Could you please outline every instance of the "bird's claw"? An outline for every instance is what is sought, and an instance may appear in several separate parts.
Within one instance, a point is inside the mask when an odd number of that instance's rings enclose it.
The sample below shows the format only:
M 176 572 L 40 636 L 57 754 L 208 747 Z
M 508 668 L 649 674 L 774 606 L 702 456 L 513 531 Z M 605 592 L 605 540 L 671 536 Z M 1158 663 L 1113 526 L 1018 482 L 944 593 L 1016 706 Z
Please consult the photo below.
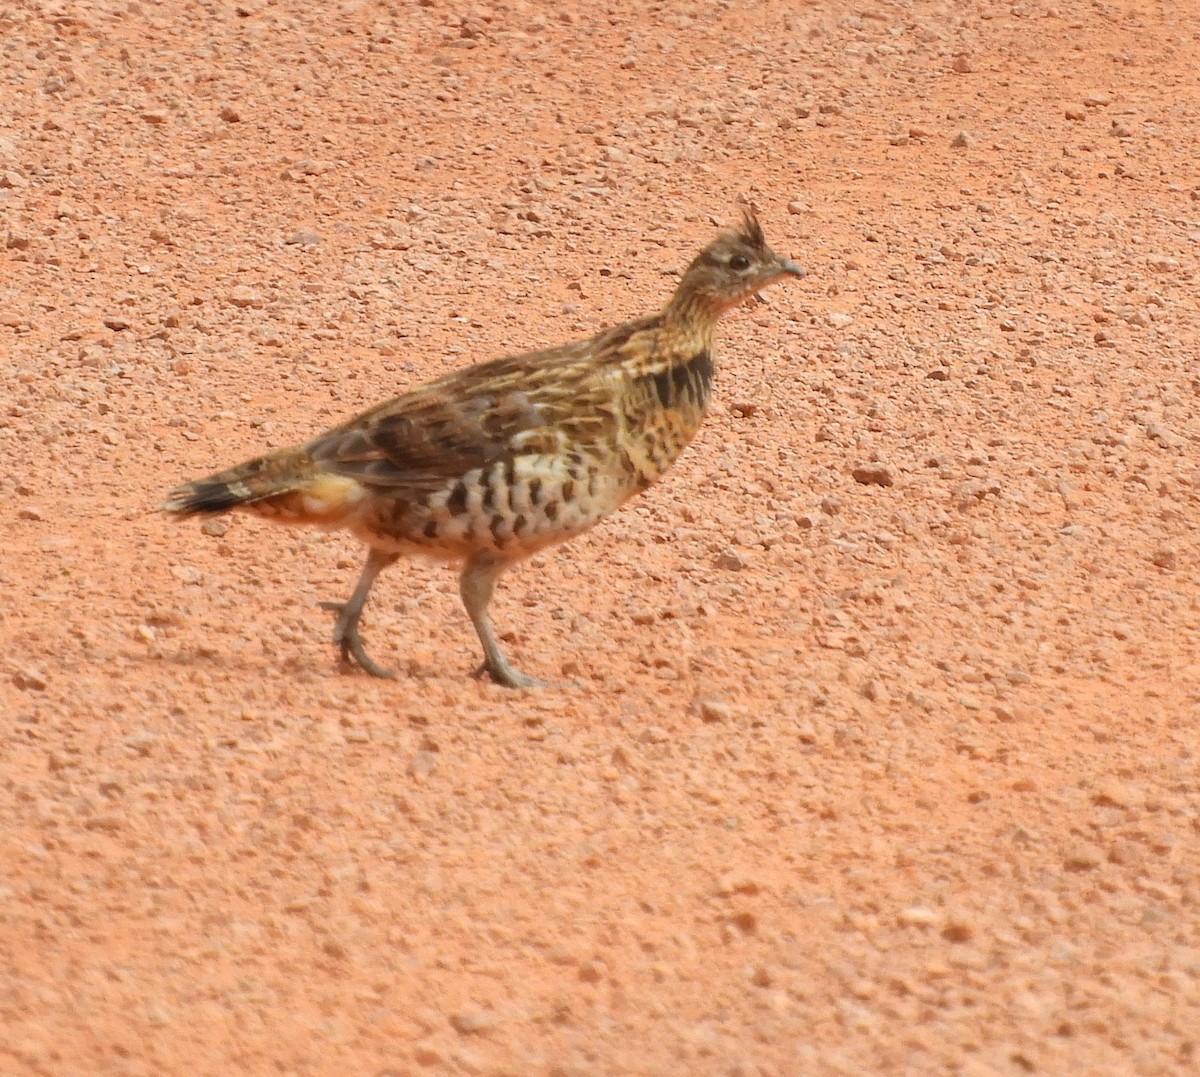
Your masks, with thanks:
M 357 619 L 350 623 L 342 623 L 347 603 L 332 601 L 321 601 L 319 607 L 338 614 L 338 619 L 334 632 L 334 644 L 339 647 L 342 659 L 346 664 L 356 664 L 368 674 L 383 679 L 396 679 L 396 673 L 376 663 L 366 652 L 357 629 Z
M 477 679 L 487 676 L 500 685 L 516 689 L 553 687 L 552 683 L 525 674 L 505 663 L 495 667 L 486 660 L 473 671 L 472 676 Z

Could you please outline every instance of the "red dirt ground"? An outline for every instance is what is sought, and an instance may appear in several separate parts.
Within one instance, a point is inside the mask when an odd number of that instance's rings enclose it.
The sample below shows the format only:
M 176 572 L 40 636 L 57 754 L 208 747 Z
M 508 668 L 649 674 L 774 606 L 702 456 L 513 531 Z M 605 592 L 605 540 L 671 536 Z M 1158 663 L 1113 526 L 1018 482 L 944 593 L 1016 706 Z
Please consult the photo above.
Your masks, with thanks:
M 1200 1023 L 1198 391 L 1199 7 L 1195 2 L 545 3 L 11 1 L 0 7 L 0 578 L 0 777 L 0 1072 L 16 1074 L 572 1075 L 1159 1074 L 1194 1072 Z M 680 269 L 743 200 L 758 204 L 771 243 L 810 271 L 726 322 L 713 414 L 669 479 L 589 535 L 510 574 L 493 607 L 514 663 L 561 686 L 522 694 L 470 679 L 478 648 L 444 566 L 397 566 L 381 579 L 363 626 L 374 655 L 403 674 L 388 684 L 339 668 L 319 600 L 347 596 L 363 556 L 354 540 L 234 518 L 225 526 L 173 525 L 150 510 L 174 483 L 310 435 L 362 407 L 459 365 L 572 338 L 660 306 Z

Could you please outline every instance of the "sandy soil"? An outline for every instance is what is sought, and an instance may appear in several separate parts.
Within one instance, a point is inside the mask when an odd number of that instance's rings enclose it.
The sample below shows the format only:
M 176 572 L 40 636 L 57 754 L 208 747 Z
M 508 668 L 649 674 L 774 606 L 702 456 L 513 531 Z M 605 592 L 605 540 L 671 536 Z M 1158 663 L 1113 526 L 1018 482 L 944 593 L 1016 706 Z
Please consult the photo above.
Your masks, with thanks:
M 1194 1072 L 1200 1025 L 1200 778 L 1196 753 L 1200 682 L 1197 245 L 1200 240 L 1196 2 L 585 3 L 59 2 L 0 5 L 0 586 L 0 1071 L 9 1074 L 492 1074 L 496 1075 L 1155 1074 Z M 666 482 L 582 540 L 537 558 L 507 579 L 494 608 L 513 662 L 561 687 L 521 694 L 470 679 L 477 649 L 447 568 L 399 565 L 381 580 L 363 627 L 375 655 L 403 672 L 390 684 L 339 668 L 318 601 L 347 595 L 363 557 L 354 540 L 243 520 L 176 527 L 150 510 L 174 483 L 309 435 L 364 406 L 458 365 L 572 338 L 660 306 L 680 268 L 748 198 L 759 206 L 771 243 L 810 272 L 725 324 L 716 402 L 705 429 Z

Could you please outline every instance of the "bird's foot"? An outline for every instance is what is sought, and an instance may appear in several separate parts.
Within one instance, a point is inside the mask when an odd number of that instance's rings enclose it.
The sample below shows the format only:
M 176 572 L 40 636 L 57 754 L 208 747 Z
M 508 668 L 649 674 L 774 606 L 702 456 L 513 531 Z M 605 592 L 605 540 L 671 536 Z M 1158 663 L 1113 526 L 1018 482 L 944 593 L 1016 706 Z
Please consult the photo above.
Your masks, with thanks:
M 498 684 L 512 688 L 540 688 L 553 687 L 552 682 L 545 681 L 525 674 L 514 668 L 505 661 L 494 664 L 486 660 L 471 675 L 478 679 L 488 675 Z
M 339 647 L 343 661 L 349 664 L 352 661 L 370 675 L 384 679 L 395 679 L 396 673 L 378 664 L 366 653 L 358 631 L 357 617 L 347 621 L 345 617 L 346 603 L 330 601 L 319 602 L 320 607 L 336 613 L 338 617 L 334 632 L 334 644 Z

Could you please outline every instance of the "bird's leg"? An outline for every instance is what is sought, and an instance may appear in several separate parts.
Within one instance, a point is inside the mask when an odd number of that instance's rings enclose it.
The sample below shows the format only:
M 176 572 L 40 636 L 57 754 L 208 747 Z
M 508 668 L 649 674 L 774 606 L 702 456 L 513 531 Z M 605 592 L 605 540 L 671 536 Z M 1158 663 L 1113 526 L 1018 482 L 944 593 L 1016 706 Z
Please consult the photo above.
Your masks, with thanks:
M 486 553 L 478 553 L 469 558 L 460 576 L 460 591 L 462 599 L 484 649 L 485 659 L 479 673 L 486 672 L 498 683 L 515 688 L 540 687 L 546 684 L 511 667 L 497 644 L 491 620 L 487 610 L 497 578 L 509 563 Z
M 398 559 L 398 555 L 371 549 L 354 591 L 347 603 L 321 602 L 321 607 L 339 614 L 334 631 L 334 644 L 340 648 L 343 660 L 349 662 L 351 658 L 366 672 L 379 678 L 394 678 L 395 674 L 372 660 L 365 652 L 358 630 L 358 623 L 369 592 L 378 574 Z

